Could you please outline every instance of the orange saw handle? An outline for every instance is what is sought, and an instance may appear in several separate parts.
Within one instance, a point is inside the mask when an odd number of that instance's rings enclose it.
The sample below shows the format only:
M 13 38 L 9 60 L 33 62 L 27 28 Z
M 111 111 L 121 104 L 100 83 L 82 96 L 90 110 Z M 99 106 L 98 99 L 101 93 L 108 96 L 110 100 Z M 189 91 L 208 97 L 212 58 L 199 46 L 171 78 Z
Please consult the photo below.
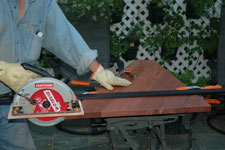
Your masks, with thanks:
M 72 80 L 70 83 L 73 85 L 78 85 L 92 87 L 96 89 L 100 87 L 101 86 L 99 82 L 98 84 L 98 82 L 93 80 L 87 81 L 82 81 Z
M 82 81 L 72 80 L 71 83 L 73 85 L 77 85 L 90 86 L 90 82 L 86 81 Z

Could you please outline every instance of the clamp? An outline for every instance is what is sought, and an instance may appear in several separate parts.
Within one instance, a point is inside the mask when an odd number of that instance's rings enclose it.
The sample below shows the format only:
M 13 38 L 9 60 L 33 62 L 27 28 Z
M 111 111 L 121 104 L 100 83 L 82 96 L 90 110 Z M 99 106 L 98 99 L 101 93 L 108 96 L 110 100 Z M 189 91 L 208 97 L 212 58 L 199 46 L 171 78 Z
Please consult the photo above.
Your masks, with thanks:
M 120 75 L 121 76 L 127 75 L 132 78 L 134 79 L 136 77 L 131 68 L 125 68 Z

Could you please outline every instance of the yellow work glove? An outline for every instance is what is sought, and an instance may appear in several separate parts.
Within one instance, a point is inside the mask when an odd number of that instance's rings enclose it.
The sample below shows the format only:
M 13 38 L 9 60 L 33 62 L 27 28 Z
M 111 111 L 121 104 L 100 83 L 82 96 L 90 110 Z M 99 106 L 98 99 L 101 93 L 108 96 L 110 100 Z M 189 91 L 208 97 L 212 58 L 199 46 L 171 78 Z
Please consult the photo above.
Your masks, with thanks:
M 17 92 L 27 81 L 28 79 L 32 78 L 36 78 L 40 77 L 39 75 L 31 71 L 27 70 L 24 69 L 20 64 L 12 63 L 7 63 L 3 61 L 0 60 L 0 81 L 1 81 L 7 85 L 12 89 Z
M 131 85 L 131 82 L 127 80 L 116 76 L 109 70 L 105 70 L 102 66 L 103 65 L 99 65 L 95 72 L 91 75 L 91 79 L 93 79 L 100 83 L 102 86 L 109 90 L 113 90 L 113 86 L 111 85 L 122 86 L 127 86 Z

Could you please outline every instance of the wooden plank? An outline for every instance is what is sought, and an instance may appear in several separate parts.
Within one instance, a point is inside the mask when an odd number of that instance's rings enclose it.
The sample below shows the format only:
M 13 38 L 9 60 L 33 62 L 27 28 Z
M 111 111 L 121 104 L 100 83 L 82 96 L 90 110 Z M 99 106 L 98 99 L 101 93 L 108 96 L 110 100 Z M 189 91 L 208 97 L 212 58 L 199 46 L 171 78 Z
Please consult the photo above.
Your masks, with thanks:
M 84 116 L 65 117 L 68 119 L 77 118 L 88 118 L 111 117 L 137 116 L 148 115 L 156 115 L 169 114 L 182 113 L 203 112 L 207 112 L 211 110 L 211 108 L 209 104 L 205 102 L 202 98 L 196 95 L 190 95 L 188 96 L 165 96 L 133 98 L 123 98 L 91 100 L 83 100 L 82 103 L 84 111 Z M 129 66 L 133 71 L 136 76 L 135 80 L 127 76 L 126 78 L 132 82 L 132 85 L 128 87 L 115 87 L 114 91 L 109 91 L 103 88 L 99 88 L 97 91 L 98 93 L 119 92 L 144 91 L 171 90 L 175 90 L 176 87 L 185 86 L 184 84 L 177 79 L 165 69 L 158 64 L 157 62 L 148 60 L 137 60 Z

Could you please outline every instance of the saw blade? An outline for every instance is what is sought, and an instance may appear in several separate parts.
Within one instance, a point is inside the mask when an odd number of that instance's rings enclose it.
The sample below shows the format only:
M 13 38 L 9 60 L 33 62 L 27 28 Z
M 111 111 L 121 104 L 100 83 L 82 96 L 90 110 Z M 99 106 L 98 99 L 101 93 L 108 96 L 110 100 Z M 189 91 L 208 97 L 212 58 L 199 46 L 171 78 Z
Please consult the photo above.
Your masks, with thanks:
M 38 113 L 42 113 L 57 112 L 65 112 L 67 109 L 67 103 L 65 102 L 64 101 L 61 95 L 56 91 L 52 89 L 43 89 L 34 93 L 31 97 L 31 99 L 35 99 L 36 101 L 36 106 L 35 108 L 30 105 L 31 106 L 30 109 L 35 109 L 31 112 Z M 39 118 L 35 118 L 42 121 L 50 121 L 55 119 L 59 117 L 48 117 L 42 118 L 43 117 Z
M 24 112 L 33 112 L 33 114 L 47 114 L 63 112 L 67 111 L 67 103 L 65 102 L 64 101 L 62 96 L 56 91 L 52 89 L 41 89 L 34 93 L 31 97 L 31 99 L 35 99 L 36 101 L 36 105 L 28 105 L 28 106 L 23 108 L 24 110 Z M 28 120 L 37 125 L 44 126 L 50 126 L 55 125 L 64 120 L 64 118 L 62 117 L 37 117 L 35 118 L 28 118 L 30 119 Z

